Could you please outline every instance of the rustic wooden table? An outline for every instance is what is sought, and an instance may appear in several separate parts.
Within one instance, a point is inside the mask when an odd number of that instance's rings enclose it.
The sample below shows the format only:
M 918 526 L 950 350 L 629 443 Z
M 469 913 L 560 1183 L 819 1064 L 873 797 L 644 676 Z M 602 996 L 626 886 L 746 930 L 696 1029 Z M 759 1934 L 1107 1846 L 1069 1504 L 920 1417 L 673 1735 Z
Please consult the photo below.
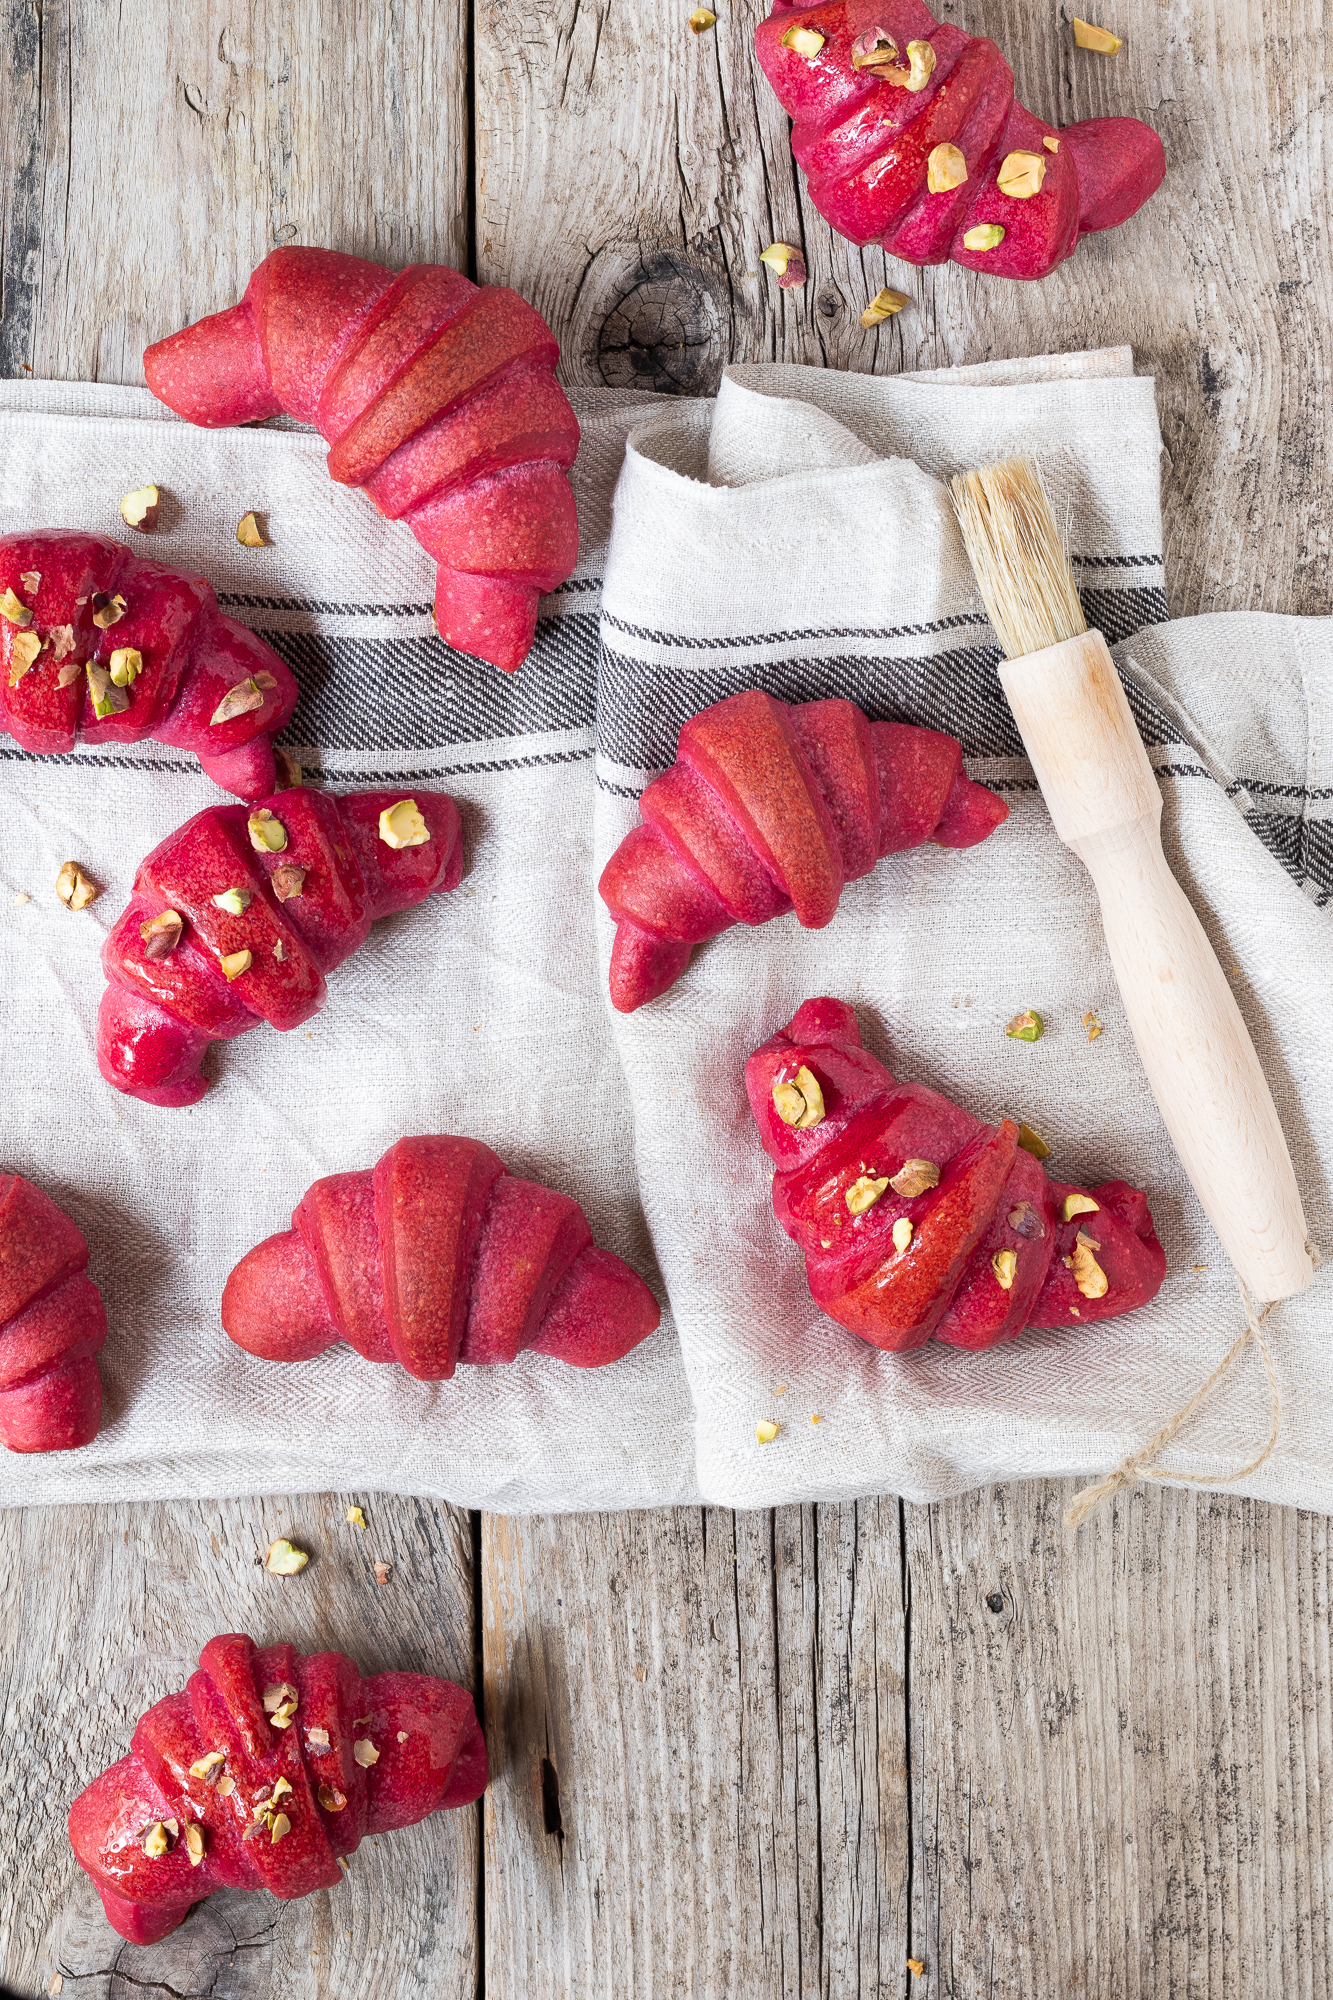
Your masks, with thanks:
M 1068 1540 L 1060 1486 L 1029 1484 L 927 1507 L 882 1500 L 744 1516 L 714 1510 L 577 1518 L 479 1518 L 421 1502 L 369 1500 L 374 1542 L 396 1565 L 387 1591 L 334 1531 L 349 1495 L 32 1511 L 6 1517 L 0 1603 L 0 1977 L 15 1994 L 229 1996 L 677 1996 L 1320 1996 L 1333 1987 L 1329 1535 L 1324 1518 L 1179 1490 L 1141 1489 Z M 833 239 L 803 198 L 780 113 L 751 60 L 760 0 L 720 0 L 715 34 L 686 33 L 687 0 L 231 0 L 3 0 L 0 373 L 138 381 L 144 342 L 232 299 L 273 244 L 300 239 L 397 261 L 443 259 L 524 291 L 561 337 L 566 379 L 708 393 L 729 358 L 781 357 L 879 371 L 1128 340 L 1159 386 L 1171 609 L 1331 610 L 1324 508 L 1333 304 L 1326 183 L 1331 55 L 1321 0 L 1198 0 L 1190 9 L 1116 0 L 1117 60 L 1076 54 L 1064 9 L 1010 0 L 951 0 L 945 12 L 1009 52 L 1023 98 L 1055 121 L 1123 109 L 1156 123 L 1171 161 L 1166 187 L 1140 218 L 1033 287 L 902 269 Z M 236 1626 L 475 1682 L 495 1773 L 483 1806 L 365 1846 L 341 1888 L 296 1904 L 221 1894 L 163 1946 L 136 1950 L 110 1933 L 63 1840 L 68 1797 L 125 1742 L 144 1689 L 175 1687 L 207 1635 Z M 276 1532 L 294 1533 L 321 1558 L 280 1600 L 252 1557 Z M 780 295 L 757 258 L 773 237 L 805 243 L 810 283 Z M 874 334 L 858 326 L 865 299 L 888 277 L 914 304 Z

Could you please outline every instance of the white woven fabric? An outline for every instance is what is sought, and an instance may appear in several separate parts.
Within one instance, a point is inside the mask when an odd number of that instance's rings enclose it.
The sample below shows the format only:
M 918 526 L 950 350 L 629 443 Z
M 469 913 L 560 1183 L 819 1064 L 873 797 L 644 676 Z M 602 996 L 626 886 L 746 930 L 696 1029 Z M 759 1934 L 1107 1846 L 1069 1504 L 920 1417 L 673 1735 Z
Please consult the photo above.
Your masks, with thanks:
M 153 477 L 175 501 L 151 552 L 199 568 L 296 666 L 304 696 L 289 738 L 327 784 L 438 785 L 463 806 L 470 864 L 458 892 L 387 922 L 337 975 L 309 1035 L 258 1030 L 209 1058 L 217 1088 L 192 1112 L 163 1112 L 115 1095 L 95 1072 L 98 952 L 144 852 L 218 793 L 181 753 L 155 747 L 29 760 L 0 738 L 0 966 L 7 1031 L 0 1046 L 1 1164 L 39 1180 L 84 1227 L 110 1314 L 106 1427 L 80 1454 L 0 1459 L 0 1503 L 289 1490 L 344 1484 L 518 1511 L 719 1501 L 747 1506 L 892 1489 L 927 1498 L 995 1477 L 1105 1469 L 1193 1388 L 1240 1325 L 1225 1261 L 1183 1180 L 1131 1052 L 1085 876 L 1052 835 L 991 672 L 992 647 L 938 481 L 956 466 L 1035 446 L 1070 522 L 1085 600 L 1118 646 L 1164 787 L 1169 848 L 1236 977 L 1297 1157 L 1315 1238 L 1331 1238 L 1318 1136 L 1333 1129 L 1322 1016 L 1330 973 L 1324 750 L 1333 647 L 1323 622 L 1251 617 L 1164 625 L 1153 389 L 1121 351 L 893 382 L 782 368 L 733 370 L 716 405 L 576 394 L 585 439 L 576 473 L 583 551 L 576 577 L 550 601 L 534 659 L 513 679 L 442 655 L 428 623 L 431 567 L 409 536 L 325 478 L 319 440 L 289 428 L 203 434 L 177 424 L 141 391 L 61 384 L 0 385 L 0 531 L 38 523 L 119 532 L 119 495 Z M 1018 1108 L 1056 1143 L 1055 1167 L 1071 1177 L 1122 1174 L 1146 1188 L 1171 1264 L 1153 1307 L 1077 1337 L 1038 1333 L 994 1354 L 879 1355 L 812 1310 L 796 1252 L 777 1228 L 740 1078 L 745 1055 L 816 991 L 852 997 L 877 1053 L 986 1115 Z M 675 1317 L 623 1364 L 585 1373 L 538 1356 L 427 1386 L 340 1349 L 288 1369 L 249 1359 L 224 1339 L 216 1305 L 227 1272 L 321 1174 L 369 1164 L 400 1134 L 435 1129 L 476 1133 L 515 1168 L 577 1195 L 601 1241 L 668 1286 Z M 802 699 L 834 691 L 962 735 L 974 775 L 1007 787 L 1014 816 L 982 850 L 896 856 L 850 890 L 829 930 L 805 934 L 791 917 L 707 946 L 670 996 L 623 1020 L 604 997 L 611 928 L 595 896 L 596 874 L 692 709 L 753 683 Z M 1287 1396 L 1282 1449 L 1246 1489 L 1306 1504 L 1332 1505 L 1333 1430 L 1322 1416 L 1324 1281 L 1278 1314 L 1274 1338 Z M 1249 1455 L 1266 1428 L 1258 1369 L 1231 1384 L 1173 1454 L 1183 1469 L 1221 1474 Z M 56 904 L 54 876 L 72 856 L 107 887 L 78 917 Z M 1007 1042 L 1001 1026 L 1020 1005 L 1037 1005 L 1052 1027 L 1035 1048 Z M 234 523 L 248 506 L 268 513 L 273 549 L 239 550 Z M 605 547 L 627 430 L 646 418 L 619 485 L 613 548 Z M 1106 1030 L 1090 1047 L 1078 1023 L 1091 1006 Z M 763 1417 L 784 1424 L 771 1446 L 754 1439 Z

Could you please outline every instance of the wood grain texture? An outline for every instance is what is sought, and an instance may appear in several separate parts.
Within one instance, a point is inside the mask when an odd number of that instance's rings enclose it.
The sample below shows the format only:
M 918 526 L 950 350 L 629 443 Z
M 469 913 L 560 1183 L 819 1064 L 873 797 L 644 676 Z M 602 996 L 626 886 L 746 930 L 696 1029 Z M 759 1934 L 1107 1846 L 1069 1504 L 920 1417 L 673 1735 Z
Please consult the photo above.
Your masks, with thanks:
M 710 393 L 727 361 L 775 358 L 879 373 L 1129 341 L 1140 371 L 1156 374 L 1168 463 L 1163 474 L 1169 592 L 1173 614 L 1247 607 L 1316 614 L 1333 608 L 1323 490 L 1329 471 L 1329 387 L 1333 345 L 1333 236 L 1327 199 L 1329 25 L 1322 1 L 1203 0 L 1183 17 L 1142 0 L 1118 0 L 1114 22 L 1126 45 L 1113 60 L 1073 48 L 1069 6 L 1034 10 L 1023 0 L 957 0 L 941 17 L 994 40 L 1012 61 L 1019 97 L 1058 125 L 1095 115 L 1141 115 L 1163 135 L 1169 164 L 1165 186 L 1130 224 L 1082 242 L 1075 256 L 1041 283 L 1004 283 L 950 266 L 924 271 L 843 242 L 817 217 L 789 154 L 786 120 L 753 61 L 752 36 L 766 0 L 734 0 L 712 33 L 693 37 L 679 8 L 651 0 L 539 0 L 525 9 L 479 0 L 477 15 L 477 241 L 481 274 L 523 289 L 558 330 L 566 379 Z M 757 255 L 773 239 L 802 243 L 811 277 L 803 290 L 780 292 Z M 866 301 L 886 281 L 909 294 L 914 305 L 870 333 L 858 325 Z
M 483 1516 L 482 1572 L 485 1708 L 494 1779 L 485 1800 L 487 1994 L 608 2000 L 653 1993 L 736 1997 L 900 1994 L 905 1974 L 908 1864 L 899 1508 L 893 1501 L 748 1515 L 706 1510 L 526 1521 Z
M 0 146 L 9 197 L 0 220 L 0 372 L 140 383 L 143 346 L 201 315 L 235 303 L 254 266 L 279 242 L 322 243 L 398 265 L 414 259 L 467 263 L 469 210 L 466 0 L 288 0 L 284 3 L 142 0 L 117 8 L 86 0 L 58 8 L 1 0 L 6 59 L 0 67 Z
M 1139 2000 L 1254 2000 L 1262 1995 L 1326 1996 L 1330 1989 L 1330 1801 L 1329 1540 L 1327 1519 L 1247 1501 L 1148 1488 L 1120 1498 L 1070 1545 L 1060 1523 L 1074 1488 L 1053 1483 L 992 1490 L 907 1514 L 907 1551 L 912 1580 L 911 1648 L 915 1938 L 927 1972 L 914 1995 L 1103 1996 Z
M 37 1996 L 58 1976 L 78 2000 L 131 2000 L 131 1996 L 300 1994 L 318 2000 L 396 2000 L 408 1994 L 469 2000 L 476 1993 L 480 1820 L 477 1807 L 434 1815 L 417 1826 L 362 1842 L 340 1887 L 285 1904 L 264 1892 L 223 1891 L 203 1903 L 170 1938 L 152 1947 L 131 1947 L 113 1932 L 67 1844 L 64 1816 L 75 1794 L 125 1750 L 142 1709 L 185 1684 L 204 1642 L 219 1631 L 246 1630 L 262 1645 L 286 1638 L 306 1652 L 332 1646 L 348 1652 L 365 1674 L 395 1666 L 473 1683 L 471 1548 L 467 1515 L 427 1504 L 332 1494 L 314 1498 L 26 1510 L 1 1516 L 6 1558 L 0 1594 L 0 1992 Z M 313 1559 L 296 1579 L 272 1578 L 254 1560 L 276 1534 L 289 1534 Z M 366 1532 L 345 1523 L 348 1502 L 365 1504 Z M 374 1560 L 393 1564 L 390 1584 L 376 1585 Z

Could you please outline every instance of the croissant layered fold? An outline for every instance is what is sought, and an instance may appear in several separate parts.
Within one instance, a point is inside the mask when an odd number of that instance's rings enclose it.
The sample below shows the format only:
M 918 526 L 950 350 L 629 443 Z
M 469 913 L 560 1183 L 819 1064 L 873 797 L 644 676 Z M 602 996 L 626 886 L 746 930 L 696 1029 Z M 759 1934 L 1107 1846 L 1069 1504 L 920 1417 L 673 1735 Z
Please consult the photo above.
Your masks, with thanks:
M 196 754 L 203 769 L 218 785 L 245 799 L 261 797 L 276 787 L 273 735 L 289 720 L 297 701 L 297 683 L 281 658 L 249 628 L 220 613 L 214 590 L 206 579 L 136 555 L 111 538 L 77 532 L 43 531 L 0 536 L 0 728 L 27 751 L 43 754 L 150 738 Z
M 1008 808 L 997 795 L 966 777 L 958 740 L 939 732 L 898 723 L 872 722 L 852 702 L 839 698 L 789 705 L 757 689 L 726 698 L 687 721 L 680 732 L 677 761 L 640 796 L 641 824 L 625 837 L 603 871 L 598 889 L 618 927 L 609 972 L 614 1007 L 627 1013 L 666 991 L 686 969 L 694 946 L 739 923 L 754 926 L 792 910 L 805 926 L 822 927 L 834 917 L 843 887 L 868 873 L 881 857 L 932 842 L 942 847 L 967 847 L 982 841 L 1007 818 Z
M 258 1244 L 231 1273 L 222 1300 L 223 1327 L 237 1344 L 265 1358 L 289 1361 L 309 1358 L 344 1340 L 368 1361 L 396 1362 L 419 1380 L 449 1379 L 458 1364 L 506 1364 L 528 1349 L 586 1368 L 617 1360 L 657 1327 L 661 1313 L 649 1286 L 617 1256 L 596 1247 L 580 1204 L 560 1192 L 511 1175 L 492 1151 L 479 1141 L 447 1135 L 402 1139 L 371 1170 L 334 1175 L 313 1184 L 293 1214 L 291 1230 Z
M 328 469 L 335 482 L 361 487 L 386 518 L 404 521 L 438 566 L 434 621 L 447 643 L 509 671 L 519 667 L 534 641 L 538 597 L 568 578 L 577 556 L 577 517 L 567 474 L 579 447 L 578 421 L 553 375 L 559 347 L 542 317 L 511 289 L 476 285 L 445 265 L 410 266 L 398 273 L 356 257 L 319 249 L 277 249 L 255 270 L 241 302 L 147 348 L 143 361 L 149 388 L 177 414 L 206 427 L 248 422 L 284 412 L 316 427 L 329 444 Z
M 919 266 L 953 261 L 972 269 L 1024 280 L 1044 277 L 1073 252 L 1081 235 L 1115 226 L 1131 217 L 1163 181 L 1166 157 L 1156 132 L 1135 118 L 1096 118 L 1055 129 L 1015 101 L 1012 71 L 996 44 L 936 18 L 916 0 L 832 0 L 812 6 L 774 0 L 773 12 L 756 30 L 757 59 L 792 121 L 792 148 L 817 209 L 837 232 L 858 245 L 874 244 Z
M 95 1359 L 106 1338 L 106 1315 L 98 1288 L 85 1276 L 90 1251 L 82 1233 L 43 1190 L 16 1174 L 0 1175 L 0 1442 L 16 1453 L 67 1450 L 87 1444 L 97 1435 L 103 1395 Z
M 305 1655 L 288 1643 L 258 1648 L 244 1633 L 210 1639 L 185 1689 L 154 1704 L 138 1721 L 129 1754 L 104 1772 L 75 1800 L 68 1818 L 73 1853 L 96 1887 L 111 1925 L 133 1944 L 155 1943 L 179 1926 L 193 1905 L 220 1888 L 266 1889 L 279 1898 L 295 1899 L 342 1880 L 339 1858 L 354 1854 L 362 1839 L 414 1824 L 435 1811 L 467 1805 L 481 1795 L 487 1781 L 487 1753 L 470 1694 L 450 1681 L 419 1673 L 385 1672 L 363 1679 L 348 1656 L 334 1651 Z
M 1117 1179 L 1086 1189 L 1050 1179 L 1037 1158 L 1020 1144 L 1020 1126 L 1010 1118 L 990 1126 L 923 1085 L 899 1082 L 864 1048 L 853 1009 L 837 999 L 812 999 L 746 1063 L 746 1087 L 762 1143 L 775 1162 L 773 1202 L 776 1219 L 804 1252 L 811 1295 L 824 1312 L 875 1346 L 894 1351 L 916 1348 L 933 1338 L 974 1350 L 1012 1339 L 1028 1326 L 1076 1328 L 1133 1310 L 1156 1296 L 1165 1275 L 1165 1260 L 1142 1192 Z

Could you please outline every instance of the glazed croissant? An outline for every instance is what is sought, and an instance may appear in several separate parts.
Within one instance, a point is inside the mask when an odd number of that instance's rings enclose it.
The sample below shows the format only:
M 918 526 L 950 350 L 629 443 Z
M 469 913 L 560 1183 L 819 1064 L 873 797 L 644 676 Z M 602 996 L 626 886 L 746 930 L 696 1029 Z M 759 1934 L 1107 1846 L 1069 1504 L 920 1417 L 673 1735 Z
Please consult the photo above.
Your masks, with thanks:
M 149 387 L 169 408 L 198 425 L 230 425 L 285 412 L 317 427 L 331 447 L 327 465 L 334 481 L 363 488 L 384 516 L 405 522 L 438 567 L 434 620 L 449 645 L 511 671 L 521 664 L 534 639 L 538 596 L 569 576 L 577 556 L 577 519 L 566 473 L 578 451 L 579 425 L 553 374 L 559 347 L 542 317 L 509 288 L 476 286 L 446 265 L 410 266 L 398 273 L 360 258 L 320 249 L 278 248 L 255 270 L 241 302 L 149 347 L 142 359 Z
M 338 797 L 299 786 L 245 807 L 215 807 L 198 814 L 155 849 L 140 866 L 130 902 L 107 939 L 102 956 L 108 982 L 98 1016 L 97 1049 L 100 1072 L 114 1086 L 151 1104 L 178 1107 L 196 1103 L 210 1087 L 199 1066 L 209 1041 L 232 1039 L 266 1021 L 283 1032 L 299 1025 L 323 1007 L 326 974 L 361 946 L 374 920 L 455 888 L 462 870 L 460 816 L 451 798 L 437 793 L 362 792 Z
M 99 1290 L 85 1275 L 90 1250 L 81 1232 L 46 1193 L 19 1175 L 0 1176 L 0 1442 L 16 1453 L 67 1450 L 87 1444 L 97 1435 L 103 1397 L 95 1356 L 106 1340 L 106 1316 Z
M 972 1350 L 1012 1339 L 1027 1326 L 1072 1327 L 1119 1315 L 1152 1300 L 1162 1284 L 1166 1262 L 1142 1193 L 1120 1180 L 1085 1190 L 1049 1179 L 1037 1158 L 1020 1144 L 1020 1127 L 1010 1118 L 988 1126 L 924 1085 L 897 1082 L 863 1046 L 853 1009 L 836 999 L 811 999 L 746 1064 L 746 1087 L 762 1141 L 778 1168 L 772 1181 L 775 1216 L 804 1252 L 811 1294 L 823 1311 L 877 1347 L 895 1351 L 918 1347 L 933 1337 Z
M 616 1361 L 658 1327 L 660 1308 L 645 1282 L 615 1254 L 594 1247 L 584 1211 L 571 1197 L 510 1174 L 488 1146 L 466 1137 L 403 1138 L 370 1170 L 335 1175 L 314 1183 L 294 1212 L 292 1229 L 258 1244 L 231 1273 L 222 1300 L 223 1327 L 237 1344 L 262 1357 L 288 1361 L 310 1358 L 342 1339 L 369 1361 L 398 1363 L 419 1380 L 449 1379 L 458 1364 L 510 1363 L 527 1348 L 585 1368 Z
M 756 689 L 727 698 L 690 719 L 680 731 L 677 763 L 648 786 L 639 800 L 642 823 L 623 839 L 602 874 L 598 890 L 618 925 L 609 974 L 612 1003 L 626 1013 L 667 991 L 688 965 L 693 946 L 739 923 L 758 925 L 793 908 L 802 925 L 818 928 L 832 920 L 844 885 L 868 873 L 879 858 L 931 841 L 943 847 L 966 847 L 984 840 L 1009 814 L 1003 800 L 965 776 L 958 740 L 926 728 L 869 721 L 852 702 L 839 698 L 789 705 Z
M 112 538 L 74 532 L 50 531 L 0 536 L 0 724 L 26 751 L 44 753 L 69 751 L 77 743 L 137 742 L 147 737 L 195 753 L 209 778 L 244 799 L 263 797 L 276 783 L 272 736 L 288 721 L 297 701 L 297 685 L 287 666 L 255 632 L 221 613 L 208 580 L 132 554 Z
M 267 1889 L 278 1898 L 294 1899 L 342 1880 L 337 1857 L 354 1853 L 363 1837 L 414 1824 L 436 1810 L 466 1805 L 481 1795 L 488 1779 L 486 1750 L 470 1694 L 449 1681 L 419 1673 L 384 1672 L 363 1680 L 347 1655 L 332 1651 L 304 1656 L 288 1643 L 259 1648 L 243 1633 L 210 1639 L 184 1691 L 157 1702 L 139 1719 L 128 1755 L 96 1778 L 71 1806 L 68 1831 L 75 1856 L 96 1887 L 112 1927 L 133 1943 L 154 1943 L 179 1926 L 193 1905 L 219 1888 Z
M 1133 118 L 1096 118 L 1055 130 L 1014 101 L 1012 70 L 995 44 L 949 23 L 939 25 L 920 0 L 829 0 L 817 6 L 774 0 L 773 12 L 755 31 L 759 63 L 793 121 L 792 146 L 815 206 L 837 232 L 859 245 L 877 242 L 891 254 L 921 265 L 953 261 L 970 268 L 1022 279 L 1043 278 L 1074 250 L 1081 235 L 1114 226 L 1129 218 L 1162 182 L 1166 164 L 1161 140 L 1150 127 Z

